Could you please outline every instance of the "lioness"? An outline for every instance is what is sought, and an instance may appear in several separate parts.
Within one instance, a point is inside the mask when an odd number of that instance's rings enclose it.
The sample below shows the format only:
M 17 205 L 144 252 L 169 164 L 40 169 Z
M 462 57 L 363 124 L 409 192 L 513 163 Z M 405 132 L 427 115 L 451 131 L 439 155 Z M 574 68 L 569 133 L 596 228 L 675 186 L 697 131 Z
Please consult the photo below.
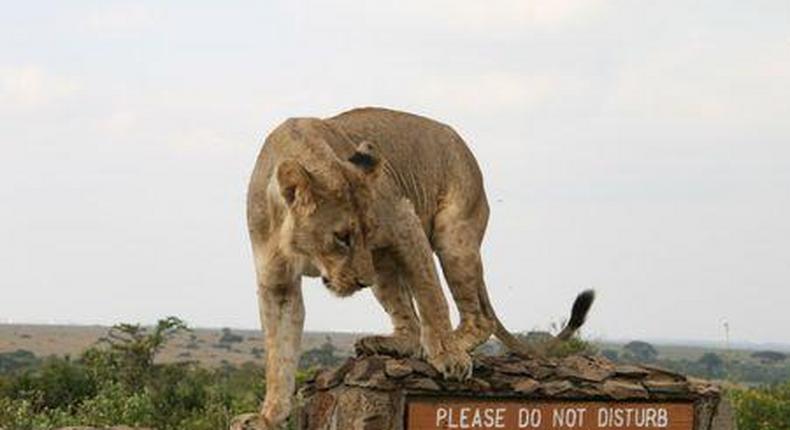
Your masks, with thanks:
M 494 334 L 516 353 L 529 354 L 533 351 L 513 337 L 501 324 L 490 305 L 484 282 L 480 251 L 489 213 L 480 170 L 465 143 L 449 126 L 417 115 L 379 108 L 362 108 L 327 119 L 299 118 L 286 120 L 267 137 L 254 169 L 248 195 L 248 221 L 257 272 L 260 314 L 266 340 L 266 395 L 261 414 L 263 428 L 276 428 L 289 416 L 304 317 L 300 279 L 304 276 L 320 276 L 328 289 L 342 297 L 369 286 L 395 325 L 393 335 L 365 337 L 356 344 L 357 352 L 423 356 L 447 378 L 462 379 L 471 375 L 472 365 L 469 352 Z M 577 298 L 568 324 L 556 339 L 567 339 L 582 325 L 594 295 L 587 291 Z M 437 254 L 460 316 L 460 325 L 453 331 L 448 308 L 433 261 L 433 252 Z

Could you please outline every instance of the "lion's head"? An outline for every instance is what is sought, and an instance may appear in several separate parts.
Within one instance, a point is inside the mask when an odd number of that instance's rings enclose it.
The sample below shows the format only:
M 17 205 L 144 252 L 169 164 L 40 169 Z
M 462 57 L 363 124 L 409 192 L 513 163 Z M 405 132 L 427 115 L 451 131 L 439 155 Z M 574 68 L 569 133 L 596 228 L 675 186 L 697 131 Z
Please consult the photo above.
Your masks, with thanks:
M 308 167 L 293 159 L 284 160 L 277 167 L 276 174 L 280 192 L 288 208 L 283 235 L 284 243 L 291 252 L 305 257 L 320 271 L 323 282 L 331 291 L 340 296 L 347 296 L 376 282 L 376 278 L 369 241 L 376 226 L 370 211 L 373 196 L 370 182 L 376 179 L 379 162 L 371 144 L 364 142 L 349 160 L 332 159 L 332 164 L 311 172 Z

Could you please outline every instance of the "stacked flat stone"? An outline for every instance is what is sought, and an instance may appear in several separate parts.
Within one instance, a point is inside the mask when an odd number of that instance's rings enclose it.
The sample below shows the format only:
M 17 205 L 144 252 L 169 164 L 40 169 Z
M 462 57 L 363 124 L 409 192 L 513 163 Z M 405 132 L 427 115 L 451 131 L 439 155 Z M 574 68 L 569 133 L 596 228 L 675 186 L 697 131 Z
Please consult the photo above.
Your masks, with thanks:
M 295 415 L 298 429 L 355 429 L 402 430 L 406 395 L 473 396 L 478 399 L 509 397 L 528 400 L 681 401 L 695 402 L 697 430 L 732 429 L 732 418 L 729 404 L 722 400 L 720 389 L 716 384 L 649 365 L 628 365 L 616 364 L 601 356 L 574 355 L 563 358 L 524 359 L 510 355 L 506 356 L 483 356 L 475 358 L 473 377 L 463 382 L 444 380 L 433 367 L 423 361 L 411 358 L 395 358 L 384 356 L 372 356 L 351 358 L 338 367 L 317 372 L 300 390 Z

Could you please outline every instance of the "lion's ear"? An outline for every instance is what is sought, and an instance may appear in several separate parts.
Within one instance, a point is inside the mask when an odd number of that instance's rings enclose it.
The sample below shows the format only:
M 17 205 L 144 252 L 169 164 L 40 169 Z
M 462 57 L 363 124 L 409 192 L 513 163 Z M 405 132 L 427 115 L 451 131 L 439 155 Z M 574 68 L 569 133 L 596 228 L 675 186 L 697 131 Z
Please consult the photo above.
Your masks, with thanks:
M 291 159 L 286 159 L 277 166 L 276 175 L 281 195 L 290 208 L 298 207 L 307 208 L 313 206 L 313 199 L 311 193 L 311 182 L 310 175 L 299 162 Z
M 380 159 L 377 153 L 377 148 L 371 142 L 364 141 L 359 144 L 355 152 L 348 160 L 352 164 L 359 169 L 363 171 L 366 175 L 370 175 L 374 176 L 377 175 L 380 169 Z

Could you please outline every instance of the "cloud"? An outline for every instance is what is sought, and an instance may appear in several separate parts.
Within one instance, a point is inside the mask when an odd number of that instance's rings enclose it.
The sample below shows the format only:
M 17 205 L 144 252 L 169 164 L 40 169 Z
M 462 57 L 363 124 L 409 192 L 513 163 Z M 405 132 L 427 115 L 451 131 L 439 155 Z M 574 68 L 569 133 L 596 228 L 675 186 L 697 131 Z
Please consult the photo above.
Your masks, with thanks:
M 133 112 L 127 111 L 118 111 L 111 114 L 101 121 L 101 128 L 112 135 L 122 135 L 127 134 L 134 129 L 138 121 L 137 115 Z
M 4 110 L 9 107 L 13 110 L 28 110 L 47 106 L 62 98 L 72 95 L 79 90 L 80 86 L 77 82 L 71 79 L 50 73 L 37 66 L 12 66 L 10 67 L 0 67 L 0 105 L 5 106 Z
M 88 27 L 93 30 L 102 33 L 106 33 L 115 35 L 133 33 L 148 28 L 154 24 L 156 20 L 156 15 L 152 9 L 142 4 L 119 4 L 105 5 L 89 13 L 87 23 Z
M 410 19 L 418 21 L 429 20 L 433 25 L 460 31 L 508 33 L 515 31 L 520 32 L 530 27 L 550 28 L 562 26 L 593 15 L 599 9 L 602 2 L 597 0 L 501 0 L 494 2 L 442 0 L 431 2 L 416 1 L 398 2 L 376 8 L 379 13 L 408 15 Z
M 571 74 L 556 74 L 549 71 L 541 70 L 525 72 L 513 71 L 508 72 L 486 71 L 457 75 L 430 75 L 422 77 L 416 82 L 415 86 L 406 93 L 416 106 L 422 106 L 430 110 L 478 118 L 535 118 L 541 117 L 543 122 L 559 115 L 568 115 L 588 105 L 595 105 L 600 97 L 600 90 L 583 76 Z
M 466 41 L 476 44 L 488 41 L 508 41 L 515 37 L 543 32 L 552 33 L 558 30 L 587 25 L 605 12 L 605 3 L 599 0 L 499 0 L 492 2 L 484 2 L 473 0 L 437 0 L 433 1 L 407 0 L 395 2 L 378 2 L 363 6 L 353 0 L 337 0 L 331 2 L 313 1 L 306 5 L 302 2 L 293 2 L 289 13 L 299 17 L 300 28 L 309 28 L 315 32 L 323 32 L 329 38 L 339 38 L 353 46 L 366 43 L 375 45 L 379 50 L 385 43 L 390 48 L 404 46 L 411 50 L 416 45 L 430 45 L 451 37 L 455 44 L 462 44 Z
M 421 89 L 416 92 L 423 98 L 425 103 L 440 101 L 445 106 L 478 110 L 483 109 L 510 109 L 522 105 L 525 101 L 531 99 L 530 94 L 539 99 L 542 97 L 540 93 L 545 93 L 545 84 L 532 85 L 523 77 L 516 74 L 500 73 L 485 73 L 483 74 L 429 78 L 421 83 Z
M 198 154 L 217 155 L 223 153 L 231 153 L 244 148 L 250 142 L 236 138 L 235 140 L 231 134 L 210 127 L 202 126 L 192 127 L 178 130 L 170 134 L 166 141 L 169 146 L 177 150 L 189 153 Z
M 609 100 L 608 109 L 636 117 L 687 122 L 695 121 L 718 125 L 718 129 L 731 129 L 738 127 L 755 130 L 758 125 L 765 131 L 765 127 L 786 129 L 786 123 L 775 120 L 790 113 L 786 101 L 790 93 L 787 85 L 790 74 L 790 64 L 784 46 L 766 45 L 756 49 L 752 47 L 724 47 L 690 43 L 684 46 L 666 45 L 652 51 L 649 56 L 629 61 L 620 70 L 616 88 Z
M 455 25 L 460 29 L 491 30 L 500 31 L 504 29 L 522 30 L 526 26 L 549 28 L 563 26 L 573 21 L 590 15 L 599 5 L 600 1 L 590 0 L 510 0 L 499 1 L 494 4 L 488 2 L 468 1 L 464 2 L 450 1 L 444 2 L 444 7 L 433 9 L 441 12 L 441 16 L 447 19 L 447 23 Z

